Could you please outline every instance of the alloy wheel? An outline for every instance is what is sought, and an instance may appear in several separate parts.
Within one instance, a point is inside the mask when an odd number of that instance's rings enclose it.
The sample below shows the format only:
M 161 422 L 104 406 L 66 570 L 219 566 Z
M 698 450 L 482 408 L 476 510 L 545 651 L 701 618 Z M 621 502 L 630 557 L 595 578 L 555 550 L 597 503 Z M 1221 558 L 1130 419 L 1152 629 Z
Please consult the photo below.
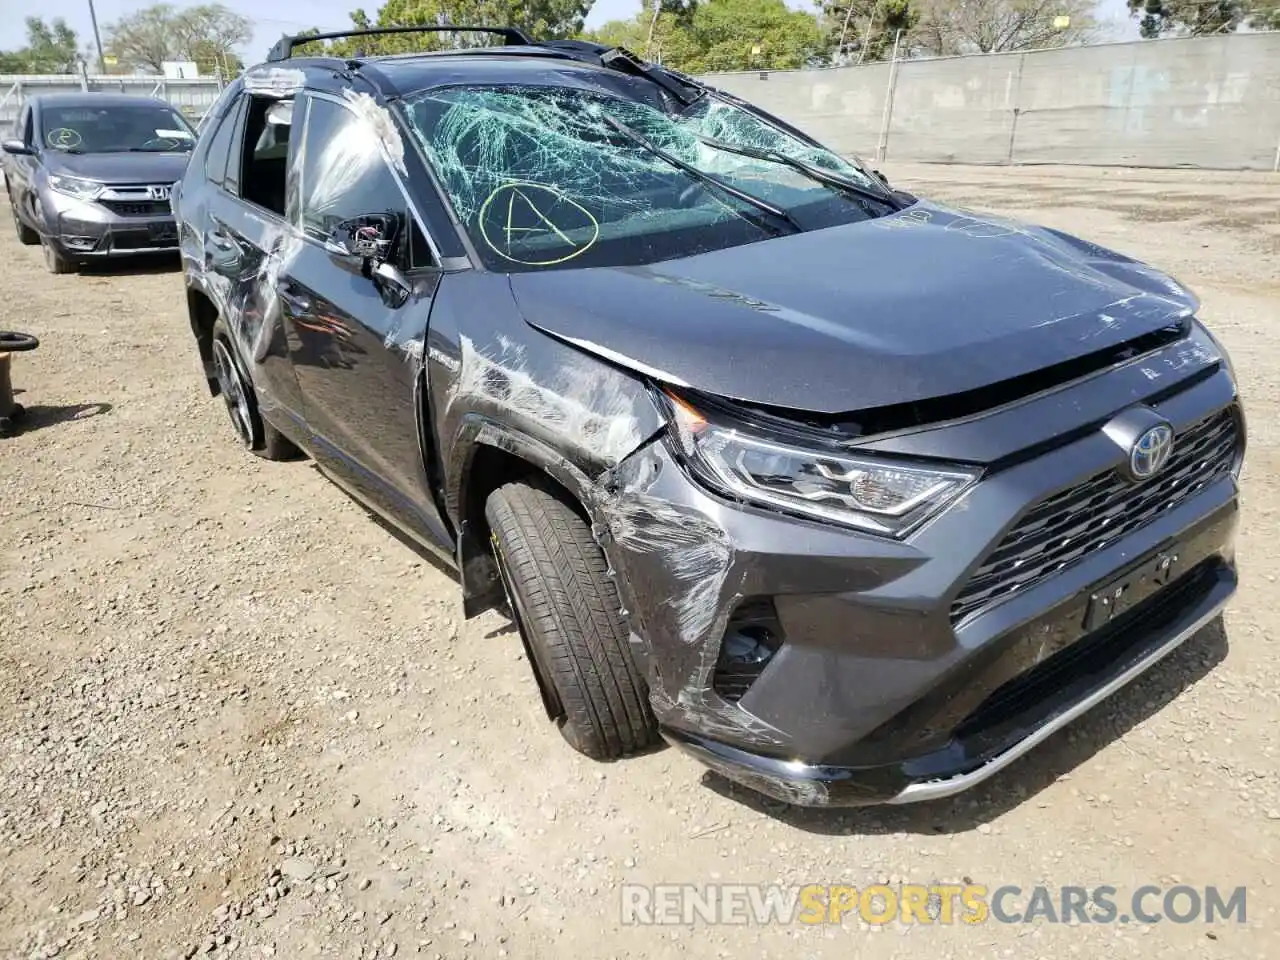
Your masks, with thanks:
M 225 402 L 234 427 L 243 444 L 248 448 L 252 448 L 254 441 L 254 429 L 252 412 L 249 405 L 248 394 L 249 387 L 246 383 L 225 342 L 221 339 L 216 339 L 213 346 L 213 356 L 216 376 L 219 386 L 219 390 Z

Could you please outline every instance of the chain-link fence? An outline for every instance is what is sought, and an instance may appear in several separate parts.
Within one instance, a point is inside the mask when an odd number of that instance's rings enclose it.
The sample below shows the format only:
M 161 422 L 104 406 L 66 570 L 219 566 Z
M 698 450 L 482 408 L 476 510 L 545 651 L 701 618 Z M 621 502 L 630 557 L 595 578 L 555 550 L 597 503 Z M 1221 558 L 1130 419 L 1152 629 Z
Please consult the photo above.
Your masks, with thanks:
M 1280 32 L 1077 47 L 1020 53 L 914 60 L 815 70 L 710 75 L 706 81 L 767 108 L 839 151 L 868 158 L 963 163 L 1013 164 L 1034 163 L 1280 170 Z
M 56 75 L 0 75 L 0 132 L 7 136 L 27 97 L 35 94 L 92 91 L 102 91 L 156 97 L 169 101 L 194 123 L 212 106 L 223 86 L 220 78 L 171 79 L 156 77 L 68 74 Z

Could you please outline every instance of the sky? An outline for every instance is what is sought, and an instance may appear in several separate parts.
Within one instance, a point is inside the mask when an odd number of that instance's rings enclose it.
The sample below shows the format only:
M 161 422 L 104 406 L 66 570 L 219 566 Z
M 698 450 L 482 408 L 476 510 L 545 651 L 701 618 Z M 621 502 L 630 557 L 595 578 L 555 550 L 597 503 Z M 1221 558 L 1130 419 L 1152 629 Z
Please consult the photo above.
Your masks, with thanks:
M 362 6 L 372 16 L 380 4 L 374 0 L 282 0 L 269 4 L 247 0 L 222 0 L 225 5 L 250 18 L 256 25 L 254 38 L 242 55 L 248 63 L 260 61 L 280 34 L 296 32 L 314 25 L 325 30 L 342 29 L 350 24 L 349 11 Z M 93 41 L 88 0 L 6 0 L 5 7 L 12 12 L 0 19 L 0 49 L 19 47 L 25 43 L 24 19 L 29 16 L 42 16 L 48 21 L 61 16 L 77 31 L 83 45 Z M 629 18 L 640 9 L 640 0 L 596 0 L 586 25 L 597 26 L 610 20 Z M 150 3 L 143 0 L 94 0 L 99 28 Z M 1101 0 L 1098 17 L 1119 23 L 1127 20 L 1125 0 Z M 1136 24 L 1125 22 L 1123 39 L 1137 38 Z M 807 0 L 787 0 L 792 7 L 809 7 Z M 170 0 L 177 7 L 196 5 L 182 0 Z

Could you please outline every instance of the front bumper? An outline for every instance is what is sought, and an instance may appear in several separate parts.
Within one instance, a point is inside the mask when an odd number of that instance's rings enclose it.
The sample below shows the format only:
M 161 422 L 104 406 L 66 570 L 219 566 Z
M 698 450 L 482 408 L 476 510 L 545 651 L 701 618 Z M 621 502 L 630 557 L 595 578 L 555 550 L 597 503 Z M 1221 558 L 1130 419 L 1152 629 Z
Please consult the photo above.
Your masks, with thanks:
M 119 220 L 93 221 L 59 215 L 55 231 L 48 236 L 66 255 L 79 259 L 96 259 L 144 254 L 175 253 L 180 249 L 174 217 Z
M 42 206 L 51 214 L 46 216 L 44 234 L 66 257 L 85 260 L 144 254 L 178 252 L 179 244 L 176 221 L 167 203 L 149 203 L 134 200 L 84 201 L 47 191 Z
M 963 499 L 903 543 L 728 503 L 695 485 L 660 441 L 623 463 L 603 514 L 602 532 L 649 681 L 653 709 L 667 740 L 733 780 L 800 806 L 902 803 L 956 793 L 989 777 L 1157 662 L 1217 615 L 1236 588 L 1233 543 L 1238 516 L 1236 470 L 1244 445 L 1244 427 L 1230 373 L 1197 342 L 1199 371 L 1184 363 L 1182 384 L 1151 387 L 1151 362 L 991 416 L 985 428 L 1015 451 L 1036 450 L 1035 456 L 1012 455 Z M 957 605 L 971 579 L 1020 521 L 1046 501 L 1116 468 L 1125 453 L 1096 427 L 1075 428 L 1056 446 L 1045 442 L 1040 403 L 1063 409 L 1100 405 L 1108 416 L 1143 399 L 1179 430 L 1221 415 L 1235 418 L 1235 460 L 1131 527 L 1031 584 L 974 608 Z M 726 635 L 743 609 L 768 605 L 782 642 L 757 678 L 729 697 L 716 678 Z M 1099 625 L 1093 596 L 1133 575 L 1124 611 Z M 1145 578 L 1150 563 L 1168 555 L 1177 557 L 1175 573 L 1157 581 Z M 973 430 L 971 422 L 934 430 L 935 442 L 945 447 L 950 430 Z
M 1209 564 L 1184 585 L 1178 603 L 1145 611 L 1151 622 L 1133 625 L 1134 635 L 1125 638 L 1125 653 L 1118 657 L 1097 656 L 1094 672 L 1085 672 L 1044 702 L 1037 722 L 1024 714 L 1024 733 L 1005 748 L 965 758 L 941 755 L 874 768 L 840 767 L 773 758 L 683 732 L 664 730 L 664 739 L 722 775 L 770 797 L 801 806 L 853 806 L 914 803 L 953 796 L 986 781 L 1162 660 L 1218 617 L 1236 589 L 1235 569 L 1225 564 Z M 938 775 L 919 777 L 931 764 L 940 769 Z

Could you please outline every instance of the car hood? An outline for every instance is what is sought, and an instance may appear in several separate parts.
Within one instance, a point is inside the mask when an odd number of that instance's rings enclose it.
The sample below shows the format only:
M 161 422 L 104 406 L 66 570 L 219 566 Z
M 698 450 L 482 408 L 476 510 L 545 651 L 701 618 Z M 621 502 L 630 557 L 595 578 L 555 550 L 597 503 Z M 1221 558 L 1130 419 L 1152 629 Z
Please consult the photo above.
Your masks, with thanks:
M 528 323 L 600 357 L 669 383 L 756 404 L 821 413 L 841 413 L 956 394 L 1028 373 L 1133 339 L 1191 314 L 1199 306 L 1194 295 L 1160 272 L 1116 253 L 1051 230 L 920 202 L 888 217 L 754 243 L 651 265 L 511 274 L 512 293 Z
M 109 184 L 169 184 L 181 179 L 190 155 L 185 153 L 125 153 L 71 154 L 46 151 L 43 159 L 48 172 L 95 180 Z

